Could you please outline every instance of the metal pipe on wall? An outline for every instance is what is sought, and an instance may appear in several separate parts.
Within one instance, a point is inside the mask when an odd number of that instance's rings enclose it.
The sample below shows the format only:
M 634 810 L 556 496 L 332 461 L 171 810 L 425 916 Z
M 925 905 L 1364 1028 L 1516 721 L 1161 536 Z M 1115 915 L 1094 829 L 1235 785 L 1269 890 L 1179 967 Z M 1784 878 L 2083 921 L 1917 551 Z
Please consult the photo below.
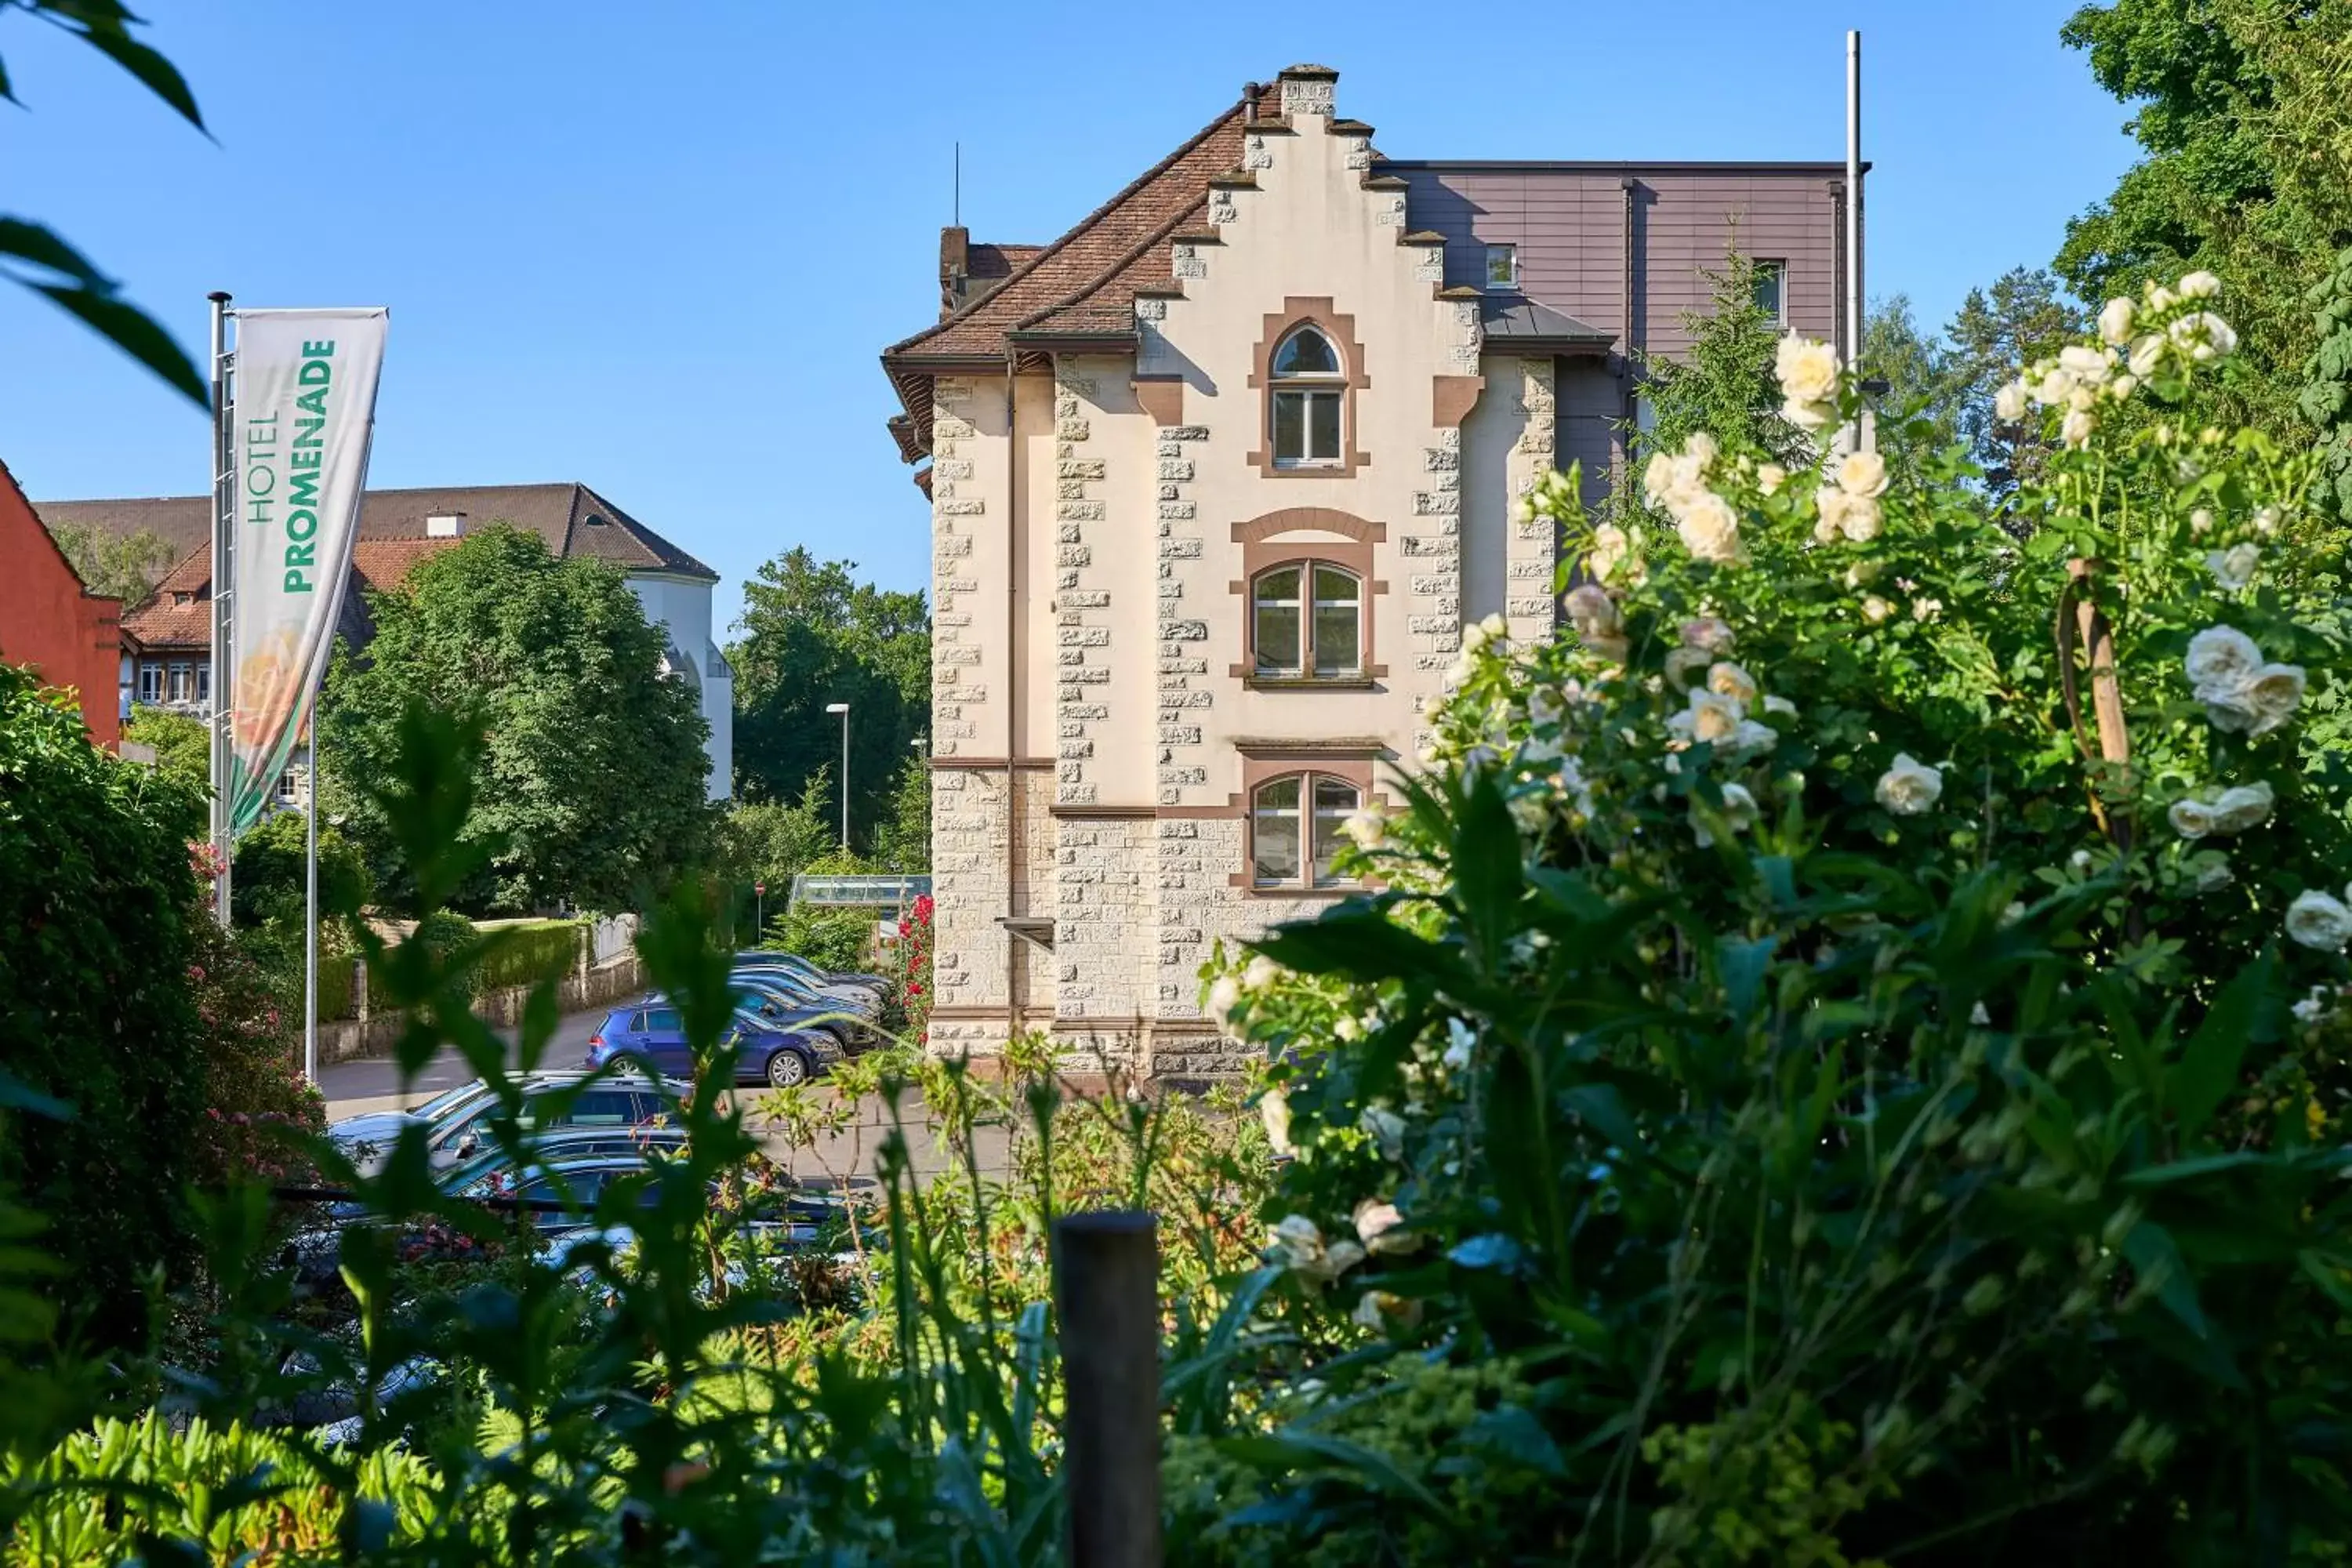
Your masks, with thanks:
M 1005 804 L 1005 909 L 1008 918 L 1023 914 L 1015 891 L 1021 856 L 1021 805 L 1018 779 L 1020 753 L 1020 583 L 1022 521 L 1019 513 L 1019 472 L 1023 454 L 1017 426 L 1017 350 L 1007 346 L 1004 395 L 1007 450 L 1006 521 L 1006 668 L 1003 684 L 1006 722 Z M 1008 1047 L 1021 1025 L 1019 939 L 1007 925 L 1003 930 L 1005 951 L 1005 988 Z
M 1861 31 L 1850 30 L 1847 35 L 1847 133 L 1844 218 L 1846 352 L 1849 370 L 1859 368 L 1864 322 L 1864 298 L 1861 236 L 1862 177 L 1861 140 Z

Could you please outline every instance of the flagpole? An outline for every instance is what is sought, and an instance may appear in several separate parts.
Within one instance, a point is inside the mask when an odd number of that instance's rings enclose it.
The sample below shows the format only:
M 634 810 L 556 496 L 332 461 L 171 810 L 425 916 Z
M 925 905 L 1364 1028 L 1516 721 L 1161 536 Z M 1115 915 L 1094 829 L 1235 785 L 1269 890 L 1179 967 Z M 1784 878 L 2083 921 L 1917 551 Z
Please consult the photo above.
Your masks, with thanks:
M 305 727 L 310 741 L 306 784 L 307 849 L 306 867 L 305 1078 L 314 1088 L 319 1082 L 318 1037 L 318 961 L 319 939 L 318 876 L 318 801 L 320 773 L 314 696 Z
M 212 358 L 212 573 L 208 778 L 211 788 L 210 839 L 219 870 L 215 884 L 214 914 L 224 929 L 231 924 L 232 790 L 233 649 L 234 555 L 236 501 L 226 331 L 231 294 L 215 290 L 208 296 L 211 304 L 210 343 Z

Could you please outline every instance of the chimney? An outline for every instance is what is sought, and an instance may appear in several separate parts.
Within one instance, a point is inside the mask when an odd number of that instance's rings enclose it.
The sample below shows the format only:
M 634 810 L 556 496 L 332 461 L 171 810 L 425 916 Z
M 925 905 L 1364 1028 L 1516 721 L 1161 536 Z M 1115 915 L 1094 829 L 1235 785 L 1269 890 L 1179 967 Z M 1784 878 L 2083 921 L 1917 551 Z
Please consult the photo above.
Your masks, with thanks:
M 1244 82 L 1242 91 L 1242 101 L 1245 124 L 1255 125 L 1259 118 L 1259 102 L 1263 89 L 1261 84 L 1255 81 Z
M 457 538 L 464 535 L 467 513 L 456 512 L 429 514 L 426 520 L 426 538 Z
M 969 236 L 967 227 L 959 225 L 943 226 L 940 232 L 940 279 L 942 319 L 953 312 L 964 300 L 969 272 Z

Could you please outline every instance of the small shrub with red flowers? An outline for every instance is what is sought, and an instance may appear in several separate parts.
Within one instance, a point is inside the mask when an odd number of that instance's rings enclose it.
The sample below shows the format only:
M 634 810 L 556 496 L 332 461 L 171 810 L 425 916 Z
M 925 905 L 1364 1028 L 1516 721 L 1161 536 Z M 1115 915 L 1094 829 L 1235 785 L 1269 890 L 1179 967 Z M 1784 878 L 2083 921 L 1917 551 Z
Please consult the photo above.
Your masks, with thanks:
M 893 959 L 893 977 L 896 981 L 895 993 L 904 1017 L 901 1032 L 907 1040 L 919 1045 L 927 1041 L 929 1018 L 933 1005 L 934 902 L 929 894 L 919 896 L 908 916 L 898 921 L 898 942 Z

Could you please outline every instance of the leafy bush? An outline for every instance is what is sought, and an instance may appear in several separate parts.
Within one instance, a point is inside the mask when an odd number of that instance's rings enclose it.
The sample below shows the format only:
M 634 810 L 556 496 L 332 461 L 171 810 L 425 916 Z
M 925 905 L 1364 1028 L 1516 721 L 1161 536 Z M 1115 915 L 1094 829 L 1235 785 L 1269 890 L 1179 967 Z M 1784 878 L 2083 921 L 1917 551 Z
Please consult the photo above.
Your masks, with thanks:
M 301 975 L 257 959 L 250 950 L 250 932 L 226 932 L 202 912 L 189 925 L 193 949 L 187 973 L 195 1000 L 198 1028 L 185 1044 L 204 1068 L 204 1110 L 191 1129 L 194 1157 L 191 1179 L 211 1189 L 241 1179 L 271 1184 L 300 1181 L 311 1174 L 301 1135 L 324 1131 L 324 1099 L 301 1075 Z M 322 963 L 320 993 L 325 1002 L 332 971 Z
M 1892 475 L 1870 454 L 1790 473 L 1701 434 L 1645 469 L 1646 523 L 1590 528 L 1560 479 L 1530 499 L 1588 552 L 1595 579 L 1568 595 L 1579 639 L 1523 650 L 1474 627 L 1430 760 L 1399 818 L 1353 824 L 1382 891 L 1282 932 L 1213 979 L 1211 1002 L 1279 1056 L 1268 1119 L 1297 1149 L 1269 1215 L 1307 1363 L 1281 1389 L 1268 1436 L 1217 1451 L 1251 1477 L 1190 1492 L 1197 1562 L 1585 1556 L 1614 1562 L 1885 1561 L 2336 1561 L 2352 1531 L 2352 1489 L 2334 1456 L 2352 1431 L 2352 1193 L 2346 1188 L 2347 774 L 2305 718 L 2346 644 L 2326 566 L 2346 543 L 2303 510 L 2309 464 L 2252 433 L 2208 430 L 2198 408 L 2231 336 L 2195 278 L 2105 313 L 2107 342 L 2074 345 L 2002 395 L 2061 437 L 2016 546 L 1948 459 Z M 1520 1375 L 1425 1442 L 1382 1444 L 1381 1417 L 1431 1363 Z M 1778 364 L 1790 423 L 1826 429 L 1856 409 L 1823 349 L 1790 341 Z M 1543 1489 L 1500 1516 L 1447 1490 L 1465 1463 Z
M 190 1262 L 194 1239 L 184 1192 L 195 1154 L 184 1132 L 203 1119 L 206 1067 L 194 1042 L 202 1026 L 187 984 L 199 887 L 183 834 L 204 812 L 182 784 L 89 745 L 78 714 L 40 691 L 24 670 L 0 663 L 0 1074 L 72 1106 L 70 1119 L 20 1121 L 0 1143 L 0 1180 L 51 1222 L 47 1245 L 61 1269 L 48 1289 L 70 1315 L 86 1313 L 89 1333 L 107 1345 L 140 1339 L 147 1324 L 141 1287 L 151 1267 L 178 1270 Z
M 247 831 L 236 844 L 232 879 L 233 917 L 239 925 L 251 926 L 270 922 L 289 923 L 299 928 L 306 918 L 307 822 L 301 812 L 275 811 Z M 362 853 L 331 826 L 321 823 L 318 832 L 318 893 L 321 916 L 355 915 L 373 897 L 373 880 Z
M 62 1564 L 173 1560 L 148 1556 L 143 1549 L 159 1538 L 188 1542 L 209 1562 L 322 1563 L 339 1560 L 347 1550 L 379 1552 L 415 1541 L 423 1531 L 425 1498 L 421 1462 L 396 1449 L 383 1449 L 348 1465 L 323 1463 L 310 1446 L 233 1425 L 217 1428 L 198 1418 L 177 1431 L 166 1417 L 152 1411 L 131 1420 L 110 1419 L 68 1439 L 32 1466 L 12 1458 L 0 1464 L 0 1476 L 29 1501 L 6 1542 L 9 1563 Z
M 481 955 L 477 971 L 478 984 L 485 991 L 535 984 L 568 973 L 578 961 L 583 928 L 582 921 L 557 921 L 499 926 L 490 930 L 490 948 Z

